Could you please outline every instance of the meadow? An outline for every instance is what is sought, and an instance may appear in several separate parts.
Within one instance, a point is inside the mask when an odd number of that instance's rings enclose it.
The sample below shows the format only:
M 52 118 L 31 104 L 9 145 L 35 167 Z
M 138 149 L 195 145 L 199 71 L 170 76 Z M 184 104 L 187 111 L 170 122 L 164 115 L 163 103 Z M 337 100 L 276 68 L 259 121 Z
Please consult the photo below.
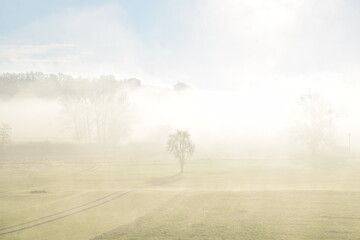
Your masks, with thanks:
M 350 162 L 316 166 L 272 159 L 189 159 L 183 174 L 178 174 L 178 166 L 174 160 L 163 159 L 155 161 L 79 161 L 72 163 L 63 161 L 17 162 L 2 162 L 0 170 L 0 239 L 128 239 L 303 239 L 360 239 L 360 166 L 355 159 Z

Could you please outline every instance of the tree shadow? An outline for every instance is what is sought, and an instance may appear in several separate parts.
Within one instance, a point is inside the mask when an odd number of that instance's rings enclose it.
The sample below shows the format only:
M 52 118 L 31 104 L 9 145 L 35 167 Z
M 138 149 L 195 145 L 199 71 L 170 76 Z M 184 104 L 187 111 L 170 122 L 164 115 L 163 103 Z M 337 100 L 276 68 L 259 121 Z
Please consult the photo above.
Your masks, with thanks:
M 177 173 L 177 174 L 171 176 L 163 177 L 153 178 L 149 179 L 146 183 L 149 185 L 156 186 L 160 186 L 169 184 L 173 183 L 182 179 L 181 177 L 181 173 Z

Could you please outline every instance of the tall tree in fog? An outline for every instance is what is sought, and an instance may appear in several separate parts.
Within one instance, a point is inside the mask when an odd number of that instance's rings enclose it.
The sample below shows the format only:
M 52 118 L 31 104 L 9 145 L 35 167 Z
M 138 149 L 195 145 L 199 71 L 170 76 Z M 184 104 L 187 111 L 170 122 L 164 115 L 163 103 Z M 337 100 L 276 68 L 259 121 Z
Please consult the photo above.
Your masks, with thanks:
M 167 148 L 168 152 L 173 154 L 176 159 L 179 160 L 180 166 L 180 172 L 183 173 L 183 168 L 185 164 L 185 159 L 188 157 L 193 155 L 195 149 L 195 145 L 192 143 L 190 134 L 188 131 L 176 130 L 176 133 L 169 135 L 169 137 L 167 143 Z
M 64 91 L 62 102 L 66 112 L 70 118 L 72 123 L 77 141 L 81 142 L 85 141 L 89 143 L 95 141 L 100 144 L 117 143 L 125 133 L 128 126 L 129 110 L 126 91 L 124 82 L 117 81 L 112 75 L 108 76 L 102 76 L 91 81 L 88 80 L 78 79 L 71 81 L 66 81 L 63 87 Z
M 88 143 L 91 143 L 91 133 L 89 124 L 88 113 L 88 108 L 87 99 L 83 97 L 71 95 L 69 95 L 62 98 L 62 103 L 65 108 L 66 112 L 70 118 L 73 126 L 74 132 L 75 137 L 78 143 L 82 142 L 83 140 L 87 140 Z
M 70 76 L 63 75 L 59 75 L 59 81 L 61 85 L 62 89 L 62 93 L 61 102 L 63 106 L 66 113 L 70 119 L 74 132 L 74 136 L 78 143 L 85 141 L 91 143 L 92 139 L 91 120 L 91 114 L 89 97 L 90 89 L 90 82 L 85 79 L 74 79 Z
M 307 93 L 300 96 L 300 104 L 302 108 L 303 116 L 303 123 L 301 131 L 305 141 L 313 157 L 317 155 L 320 147 L 326 145 L 331 141 L 333 137 L 334 125 L 333 123 L 335 115 L 330 103 L 326 101 L 319 95 L 311 93 Z
M 92 83 L 92 88 L 90 96 L 90 102 L 91 102 L 94 115 L 94 123 L 97 139 L 99 143 L 115 143 L 119 141 L 122 133 L 124 133 L 124 129 L 127 127 L 125 118 L 128 110 L 128 101 L 127 94 L 125 90 L 124 85 L 116 81 L 114 77 L 110 75 L 111 76 L 102 76 L 97 80 Z
M 12 130 L 11 126 L 8 124 L 3 123 L 0 127 L 0 141 L 1 145 L 3 145 L 7 144 L 11 142 L 11 138 Z

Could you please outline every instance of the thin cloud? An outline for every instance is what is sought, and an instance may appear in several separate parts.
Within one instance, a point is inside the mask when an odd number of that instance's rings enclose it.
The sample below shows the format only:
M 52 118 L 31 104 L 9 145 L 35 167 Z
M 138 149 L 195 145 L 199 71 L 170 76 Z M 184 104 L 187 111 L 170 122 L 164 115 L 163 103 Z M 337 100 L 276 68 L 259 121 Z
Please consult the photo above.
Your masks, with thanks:
M 1 67 L 21 71 L 36 70 L 62 72 L 77 75 L 97 75 L 110 73 L 120 77 L 136 77 L 162 85 L 171 85 L 178 81 L 183 81 L 193 86 L 210 89 L 232 89 L 255 85 L 270 87 L 274 85 L 285 85 L 290 88 L 294 85 L 306 89 L 314 83 L 322 85 L 323 77 L 332 76 L 329 81 L 346 82 L 356 82 L 358 68 L 360 64 L 358 43 L 360 39 L 360 33 L 356 30 L 360 20 L 355 10 L 360 6 L 352 1 L 282 1 L 278 0 L 266 1 L 233 0 L 215 1 L 197 0 L 199 1 L 175 1 L 167 5 L 165 17 L 158 16 L 153 22 L 157 25 L 146 24 L 147 28 L 141 30 L 132 24 L 126 8 L 118 3 L 106 3 L 90 7 L 80 7 L 66 10 L 32 23 L 0 42 L 16 43 L 20 51 L 30 45 L 70 44 L 72 47 L 62 51 L 48 51 L 36 55 L 33 67 L 29 61 L 19 60 L 17 51 L 12 57 L 9 51 L 2 58 Z M 7 63 L 4 58 L 16 60 Z

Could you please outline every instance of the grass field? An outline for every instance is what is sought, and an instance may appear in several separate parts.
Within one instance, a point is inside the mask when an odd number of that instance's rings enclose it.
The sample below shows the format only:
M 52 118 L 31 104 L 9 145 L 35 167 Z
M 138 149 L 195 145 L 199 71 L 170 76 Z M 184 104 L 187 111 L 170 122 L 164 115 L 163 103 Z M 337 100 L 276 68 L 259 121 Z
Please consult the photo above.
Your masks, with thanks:
M 177 175 L 178 167 L 174 161 L 131 162 L 100 162 L 68 164 L 62 163 L 2 163 L 0 170 L 0 239 L 177 239 L 333 239 L 360 239 L 360 165 L 356 163 L 318 167 L 289 164 L 274 164 L 273 161 L 220 160 L 216 161 L 194 159 L 186 165 L 185 174 Z
M 132 223 L 100 236 L 94 239 L 207 239 L 304 239 L 359 239 L 360 233 L 360 208 L 358 203 L 360 198 L 360 193 L 308 191 L 257 191 L 253 192 L 196 192 L 180 194 L 158 210 Z

